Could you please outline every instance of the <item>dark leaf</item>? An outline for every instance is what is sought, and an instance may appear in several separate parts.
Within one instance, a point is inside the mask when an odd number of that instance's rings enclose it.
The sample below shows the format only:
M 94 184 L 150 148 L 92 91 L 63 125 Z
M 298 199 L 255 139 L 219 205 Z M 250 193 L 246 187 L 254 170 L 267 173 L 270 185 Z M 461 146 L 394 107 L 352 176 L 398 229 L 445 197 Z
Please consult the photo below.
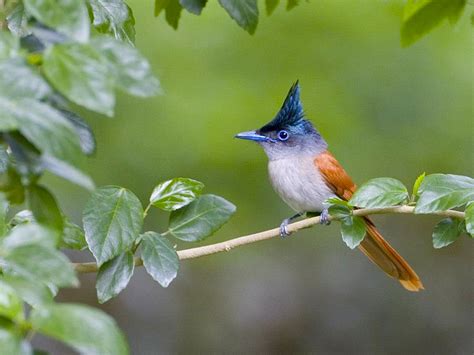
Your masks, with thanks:
M 199 15 L 200 15 L 207 2 L 207 0 L 179 0 L 180 5 L 188 11 L 194 14 Z
M 9 157 L 7 151 L 6 146 L 0 144 L 0 174 L 6 173 L 7 169 L 8 171 Z
M 91 110 L 111 116 L 113 115 L 113 110 L 115 103 L 115 98 L 113 90 L 113 78 L 109 71 L 107 64 L 97 51 L 91 45 L 72 43 L 56 45 L 49 48 L 45 51 L 43 68 L 46 76 L 56 89 L 70 100 Z
M 62 232 L 64 224 L 63 218 L 57 202 L 53 196 L 45 187 L 37 185 L 30 185 L 27 190 L 28 204 L 37 222 L 56 230 Z
M 408 0 L 404 8 L 403 18 L 401 30 L 401 42 L 404 47 L 408 46 L 415 42 L 423 36 L 441 23 L 444 19 L 449 18 L 452 23 L 456 21 L 466 4 L 466 0 Z
M 113 75 L 116 85 L 122 90 L 136 96 L 147 97 L 155 95 L 160 92 L 160 87 L 158 79 L 154 76 L 151 70 L 150 65 L 146 59 L 140 54 L 138 50 L 125 43 L 115 40 L 110 37 L 98 37 L 91 42 L 95 48 L 100 52 L 107 61 L 110 71 Z
M 182 8 L 178 0 L 170 0 L 169 4 L 168 5 L 165 10 L 165 17 L 168 24 L 175 29 L 179 28 L 178 27 L 179 21 L 181 14 Z
M 174 178 L 174 179 L 166 181 L 157 185 L 152 192 L 150 199 L 150 203 L 154 206 L 158 207 L 166 211 L 171 211 L 176 210 L 190 203 L 198 197 L 205 186 L 201 182 L 187 178 Z
M 24 188 L 21 182 L 21 178 L 17 172 L 13 168 L 9 167 L 6 173 L 0 174 L 0 191 L 4 193 L 8 201 L 12 204 L 22 204 L 25 198 L 25 193 Z
M 76 0 L 72 1 L 66 0 L 24 0 L 23 3 L 27 13 L 35 18 L 40 22 L 50 27 L 56 28 L 58 31 L 63 33 L 80 42 L 85 42 L 89 39 L 90 28 L 89 17 L 86 5 L 83 0 Z
M 171 213 L 169 223 L 169 232 L 176 238 L 186 241 L 197 241 L 202 240 L 211 235 L 227 222 L 235 211 L 236 207 L 231 203 L 221 197 L 213 195 L 203 195 L 188 205 Z
M 451 209 L 452 208 L 461 206 L 471 201 L 474 201 L 474 179 L 466 176 L 442 174 L 433 174 L 425 177 L 419 188 L 419 197 L 415 209 L 415 213 L 429 213 Z
M 446 246 L 452 243 L 459 237 L 463 230 L 463 221 L 459 219 L 446 218 L 442 220 L 435 226 L 432 237 L 433 239 L 433 248 L 441 248 Z
M 298 5 L 300 0 L 287 0 L 287 4 L 286 8 L 288 12 L 289 11 L 294 8 Z
M 143 234 L 142 241 L 140 245 L 141 249 L 141 254 L 144 266 L 153 279 L 159 283 L 162 287 L 167 287 L 176 276 L 179 268 L 179 259 L 177 254 L 170 242 L 159 234 L 154 232 L 147 232 Z
M 223 8 L 227 11 L 231 18 L 235 20 L 239 26 L 243 28 L 252 35 L 255 31 L 258 23 L 258 17 L 259 13 L 258 11 L 257 0 L 219 0 L 219 2 Z
M 355 206 L 367 208 L 379 208 L 398 205 L 400 203 L 405 202 L 408 198 L 408 192 L 405 186 L 398 180 L 391 178 L 376 178 L 370 180 L 358 188 L 348 203 Z
M 142 227 L 143 221 L 143 211 L 142 206 L 138 198 L 130 191 L 124 188 L 112 186 L 106 186 L 98 189 L 93 193 L 86 205 L 83 214 L 83 222 L 87 243 L 98 263 L 100 265 L 126 251 L 130 248 L 138 237 Z
M 154 16 L 156 17 L 167 7 L 171 0 L 155 0 L 154 12 Z
M 101 266 L 97 275 L 96 286 L 98 300 L 101 304 L 118 295 L 128 284 L 133 274 L 134 268 L 134 258 L 132 253 L 129 251 L 123 253 L 108 261 Z
M 265 0 L 266 8 L 267 15 L 271 15 L 278 5 L 279 1 L 280 0 Z
M 59 340 L 71 346 L 79 352 L 84 354 L 119 355 L 124 354 L 128 354 L 128 347 L 123 335 L 112 318 L 102 311 L 84 305 L 74 304 L 52 304 L 50 305 L 33 311 L 31 317 L 31 321 L 35 329 L 41 333 Z

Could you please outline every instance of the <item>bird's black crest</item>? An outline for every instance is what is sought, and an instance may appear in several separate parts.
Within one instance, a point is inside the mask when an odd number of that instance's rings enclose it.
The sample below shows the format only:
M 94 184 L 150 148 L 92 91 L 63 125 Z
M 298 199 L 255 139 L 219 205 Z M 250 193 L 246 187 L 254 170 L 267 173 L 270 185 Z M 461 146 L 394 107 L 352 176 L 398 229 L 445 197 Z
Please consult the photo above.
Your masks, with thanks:
M 291 87 L 281 108 L 273 120 L 261 128 L 259 131 L 263 133 L 279 129 L 285 127 L 298 124 L 304 118 L 304 114 L 302 104 L 300 98 L 300 90 L 299 83 L 297 80 Z

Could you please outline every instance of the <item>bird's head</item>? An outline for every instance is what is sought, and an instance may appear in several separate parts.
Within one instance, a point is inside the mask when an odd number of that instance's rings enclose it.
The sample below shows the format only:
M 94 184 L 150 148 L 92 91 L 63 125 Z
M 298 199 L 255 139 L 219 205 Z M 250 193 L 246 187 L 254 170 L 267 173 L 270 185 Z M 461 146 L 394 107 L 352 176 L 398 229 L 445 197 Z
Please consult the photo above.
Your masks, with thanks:
M 310 154 L 314 155 L 326 150 L 327 144 L 314 127 L 310 121 L 306 120 L 300 98 L 300 89 L 298 80 L 290 89 L 284 102 L 281 108 L 274 119 L 259 129 L 252 131 L 242 132 L 236 135 L 235 138 L 250 140 L 258 142 L 264 149 L 270 160 L 274 160 L 296 156 Z

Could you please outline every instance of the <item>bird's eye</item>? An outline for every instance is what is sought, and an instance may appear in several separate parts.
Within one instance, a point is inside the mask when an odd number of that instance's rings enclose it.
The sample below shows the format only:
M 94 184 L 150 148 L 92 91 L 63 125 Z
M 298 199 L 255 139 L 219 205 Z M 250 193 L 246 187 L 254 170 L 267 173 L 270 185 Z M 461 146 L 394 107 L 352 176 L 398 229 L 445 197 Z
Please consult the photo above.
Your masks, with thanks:
M 278 132 L 278 136 L 279 140 L 284 141 L 285 141 L 289 138 L 289 134 L 286 130 L 282 130 Z

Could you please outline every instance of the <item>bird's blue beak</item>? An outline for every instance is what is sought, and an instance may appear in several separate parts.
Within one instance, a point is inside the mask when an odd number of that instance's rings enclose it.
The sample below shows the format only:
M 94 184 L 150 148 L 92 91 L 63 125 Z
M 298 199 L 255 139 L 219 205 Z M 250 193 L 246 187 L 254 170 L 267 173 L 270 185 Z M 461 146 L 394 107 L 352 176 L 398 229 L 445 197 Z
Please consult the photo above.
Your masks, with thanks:
M 235 139 L 236 138 L 255 141 L 260 142 L 267 142 L 271 139 L 270 138 L 263 135 L 257 134 L 256 131 L 248 131 L 246 132 L 242 132 L 235 135 Z

